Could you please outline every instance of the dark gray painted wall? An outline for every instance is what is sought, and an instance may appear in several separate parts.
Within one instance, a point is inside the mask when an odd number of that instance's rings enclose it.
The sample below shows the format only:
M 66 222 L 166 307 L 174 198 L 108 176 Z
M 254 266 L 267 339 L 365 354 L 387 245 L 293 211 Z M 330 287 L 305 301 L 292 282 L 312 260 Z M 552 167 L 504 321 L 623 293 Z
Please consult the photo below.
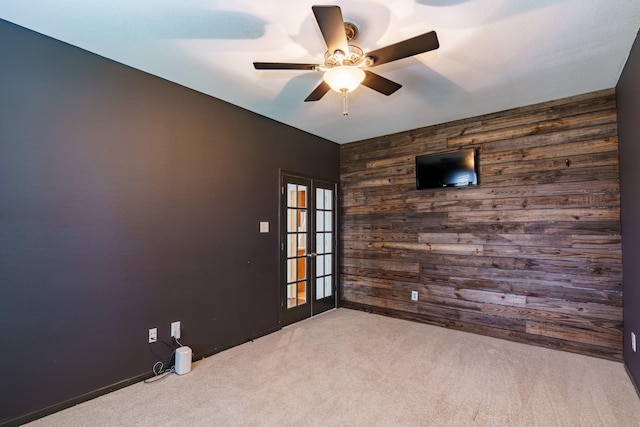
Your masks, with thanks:
M 631 331 L 636 334 L 638 341 L 638 350 L 640 351 L 640 264 L 638 260 L 640 253 L 640 194 L 639 189 L 640 175 L 640 41 L 637 37 L 616 89 L 618 116 L 619 146 L 620 165 L 622 247 L 623 259 L 624 330 L 624 360 L 636 384 L 640 386 L 640 352 L 634 353 L 631 348 Z
M 279 328 L 278 247 L 278 189 L 280 168 L 334 181 L 339 180 L 339 151 L 337 145 L 191 90 L 100 57 L 0 20 L 0 366 L 0 424 L 150 372 L 155 360 L 147 346 L 148 327 L 158 327 L 160 337 L 168 340 L 170 321 L 181 320 L 183 331 L 182 343 L 191 347 L 196 356 L 213 353 Z M 259 235 L 259 221 L 270 221 L 272 233 Z

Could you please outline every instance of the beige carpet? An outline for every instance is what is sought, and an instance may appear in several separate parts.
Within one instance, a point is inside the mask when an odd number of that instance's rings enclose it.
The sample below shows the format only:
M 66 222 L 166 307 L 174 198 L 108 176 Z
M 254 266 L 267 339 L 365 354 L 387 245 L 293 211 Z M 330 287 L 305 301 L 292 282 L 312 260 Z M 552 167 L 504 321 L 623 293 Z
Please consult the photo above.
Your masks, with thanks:
M 194 363 L 192 372 L 183 376 L 173 375 L 152 384 L 139 383 L 31 423 L 31 426 L 383 426 L 640 426 L 640 401 L 621 363 L 609 361 L 536 347 L 345 309 L 338 309 Z

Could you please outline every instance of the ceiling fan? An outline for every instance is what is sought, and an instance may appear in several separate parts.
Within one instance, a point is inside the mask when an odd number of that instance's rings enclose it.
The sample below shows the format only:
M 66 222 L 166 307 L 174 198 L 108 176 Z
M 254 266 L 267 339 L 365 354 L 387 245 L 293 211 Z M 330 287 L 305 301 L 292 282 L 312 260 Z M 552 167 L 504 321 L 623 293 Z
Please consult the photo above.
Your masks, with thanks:
M 323 80 L 304 101 L 319 101 L 328 91 L 332 89 L 343 94 L 343 114 L 347 116 L 347 93 L 352 91 L 361 84 L 388 96 L 403 86 L 368 70 L 368 68 L 437 49 L 439 44 L 435 31 L 431 31 L 421 35 L 372 51 L 365 54 L 359 47 L 348 44 L 358 36 L 358 28 L 350 22 L 344 22 L 340 6 L 311 6 L 327 47 L 323 64 L 293 63 L 265 62 L 253 62 L 255 69 L 262 70 L 307 70 L 324 72 Z

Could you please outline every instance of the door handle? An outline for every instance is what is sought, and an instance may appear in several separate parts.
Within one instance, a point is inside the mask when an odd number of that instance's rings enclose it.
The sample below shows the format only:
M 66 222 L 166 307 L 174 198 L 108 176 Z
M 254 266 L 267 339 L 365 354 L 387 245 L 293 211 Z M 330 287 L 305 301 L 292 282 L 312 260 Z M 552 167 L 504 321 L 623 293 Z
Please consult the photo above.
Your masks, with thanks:
M 312 258 L 317 256 L 317 253 L 313 252 L 314 253 L 310 253 L 306 255 L 307 257 Z

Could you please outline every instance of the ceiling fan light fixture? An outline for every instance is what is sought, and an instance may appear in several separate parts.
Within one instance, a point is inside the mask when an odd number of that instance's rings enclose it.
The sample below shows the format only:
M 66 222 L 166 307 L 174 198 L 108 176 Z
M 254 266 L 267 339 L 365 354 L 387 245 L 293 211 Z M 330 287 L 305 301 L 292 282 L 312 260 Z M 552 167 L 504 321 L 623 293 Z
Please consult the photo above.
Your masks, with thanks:
M 323 78 L 326 83 L 331 87 L 331 89 L 339 93 L 350 92 L 357 88 L 361 84 L 365 77 L 365 73 L 361 68 L 354 66 L 340 66 L 331 68 L 324 73 Z

